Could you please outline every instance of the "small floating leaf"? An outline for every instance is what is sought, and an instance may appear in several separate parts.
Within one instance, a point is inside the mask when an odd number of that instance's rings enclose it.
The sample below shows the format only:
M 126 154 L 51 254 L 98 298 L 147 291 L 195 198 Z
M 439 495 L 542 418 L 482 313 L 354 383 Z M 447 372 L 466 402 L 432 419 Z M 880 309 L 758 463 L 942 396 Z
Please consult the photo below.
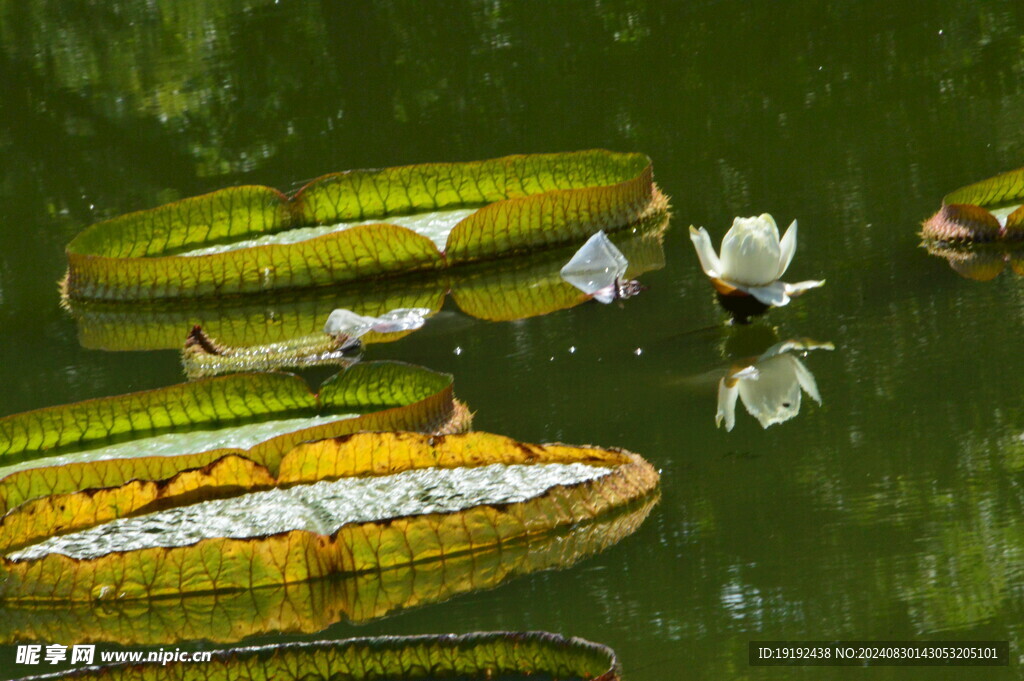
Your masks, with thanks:
M 621 228 L 667 210 L 667 201 L 653 184 L 650 160 L 642 154 L 621 154 L 596 150 L 575 153 L 514 156 L 474 163 L 433 164 L 331 174 L 313 181 L 289 198 L 267 187 L 238 187 L 115 218 L 89 227 L 66 248 L 69 269 L 62 288 L 69 300 L 126 300 L 213 296 L 315 286 L 442 268 L 454 264 L 498 257 L 573 242 L 596 230 Z
M 483 432 L 434 438 L 412 433 L 366 433 L 299 445 L 283 457 L 274 490 L 264 491 L 264 478 L 254 476 L 256 490 L 237 497 L 196 503 L 192 493 L 162 494 L 159 512 L 121 518 L 110 499 L 128 492 L 78 493 L 81 516 L 105 519 L 97 526 L 33 544 L 2 560 L 0 594 L 5 599 L 33 601 L 72 601 L 111 597 L 125 599 L 223 591 L 295 583 L 340 574 L 355 574 L 391 569 L 519 541 L 594 519 L 654 492 L 659 474 L 638 455 L 620 451 L 553 445 L 527 445 Z M 7 546 L 30 542 L 11 534 Z M 19 508 L 5 518 L 14 527 Z M 45 512 L 45 504 L 31 510 Z
M 162 679 L 208 678 L 213 679 L 247 679 L 273 681 L 307 681 L 311 679 L 344 679 L 348 681 L 378 681 L 382 679 L 433 681 L 444 679 L 476 681 L 535 675 L 547 679 L 613 681 L 620 679 L 620 665 L 612 649 L 588 641 L 541 632 L 516 633 L 490 632 L 461 635 L 362 638 L 341 640 L 272 645 L 215 651 L 211 661 L 200 664 L 186 664 L 161 661 L 91 667 L 39 678 L 99 679 L 144 681 Z

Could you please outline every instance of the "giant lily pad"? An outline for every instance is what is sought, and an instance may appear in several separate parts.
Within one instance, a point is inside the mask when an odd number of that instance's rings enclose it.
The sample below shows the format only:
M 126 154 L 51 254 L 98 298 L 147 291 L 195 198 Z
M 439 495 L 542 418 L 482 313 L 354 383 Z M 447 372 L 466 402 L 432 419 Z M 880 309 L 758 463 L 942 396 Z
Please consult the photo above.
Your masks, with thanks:
M 971 244 L 993 242 L 1022 241 L 1024 237 L 1024 167 L 960 188 L 944 196 L 941 209 L 923 224 L 922 235 L 925 239 L 950 244 Z
M 486 433 L 434 436 L 412 433 L 365 433 L 297 445 L 282 457 L 276 472 L 249 462 L 247 473 L 233 467 L 234 497 L 197 502 L 192 486 L 171 479 L 152 489 L 131 481 L 118 487 L 47 497 L 14 509 L 5 516 L 0 531 L 7 554 L 0 562 L 0 597 L 6 600 L 53 602 L 164 597 L 294 584 L 334 575 L 377 572 L 455 556 L 550 533 L 610 513 L 655 491 L 659 475 L 645 460 L 629 452 L 586 447 L 528 445 Z M 44 539 L 40 528 L 48 525 L 61 534 Z M 69 506 L 75 506 L 76 514 L 63 526 Z M 26 514 L 44 519 L 21 521 Z
M 493 321 L 510 321 L 549 313 L 587 302 L 587 296 L 561 279 L 558 271 L 573 254 L 575 245 L 534 254 L 527 258 L 509 258 L 416 277 L 377 281 L 371 286 L 284 291 L 257 299 L 242 297 L 203 300 L 184 306 L 166 300 L 131 304 L 72 300 L 70 306 L 78 325 L 80 343 L 86 348 L 123 351 L 130 350 L 180 349 L 188 331 L 198 324 L 210 338 L 225 347 L 250 348 L 280 344 L 289 349 L 299 346 L 310 350 L 305 356 L 314 356 L 328 340 L 321 332 L 332 309 L 347 308 L 364 315 L 378 316 L 396 308 L 427 308 L 439 312 L 448 293 L 463 312 L 473 317 Z M 632 278 L 664 266 L 663 235 L 669 224 L 666 216 L 644 222 L 639 228 L 611 235 L 629 260 L 626 276 Z M 362 338 L 364 345 L 395 340 L 411 332 L 380 334 L 372 332 Z
M 311 679 L 344 679 L 350 681 L 437 681 L 444 679 L 476 681 L 525 676 L 571 681 L 618 681 L 621 672 L 619 663 L 612 649 L 578 638 L 568 638 L 544 632 L 488 632 L 462 635 L 363 638 L 230 649 L 213 652 L 210 660 L 200 664 L 172 663 L 158 658 L 151 662 L 94 667 L 34 678 L 108 679 L 116 680 L 239 679 L 278 681 L 305 681 Z
M 453 399 L 451 376 L 392 361 L 359 364 L 325 382 L 315 395 L 299 377 L 285 374 L 240 374 L 125 395 L 36 410 L 0 418 L 0 510 L 7 511 L 29 499 L 88 488 L 122 485 L 131 480 L 160 481 L 187 469 L 204 466 L 233 453 L 276 472 L 281 456 L 298 442 L 367 430 L 414 429 L 448 432 L 468 425 L 468 412 Z M 222 487 L 232 488 L 229 475 L 219 484 L 197 484 L 192 494 L 219 494 Z
M 245 591 L 182 595 L 163 599 L 50 604 L 0 603 L 0 642 L 48 641 L 112 642 L 124 645 L 165 644 L 201 640 L 232 644 L 246 637 L 276 633 L 316 633 L 341 620 L 362 623 L 410 609 L 493 588 L 513 578 L 548 569 L 566 569 L 596 553 L 605 550 L 636 531 L 658 501 L 656 493 L 624 508 L 567 528 L 403 567 Z
M 336 173 L 313 180 L 289 198 L 268 186 L 236 187 L 115 218 L 87 228 L 66 249 L 69 265 L 63 291 L 67 299 L 126 300 L 212 296 L 314 286 L 442 268 L 580 241 L 598 229 L 615 230 L 667 209 L 667 202 L 653 184 L 651 164 L 647 156 L 596 150 L 572 153 L 513 156 L 481 162 L 422 165 Z

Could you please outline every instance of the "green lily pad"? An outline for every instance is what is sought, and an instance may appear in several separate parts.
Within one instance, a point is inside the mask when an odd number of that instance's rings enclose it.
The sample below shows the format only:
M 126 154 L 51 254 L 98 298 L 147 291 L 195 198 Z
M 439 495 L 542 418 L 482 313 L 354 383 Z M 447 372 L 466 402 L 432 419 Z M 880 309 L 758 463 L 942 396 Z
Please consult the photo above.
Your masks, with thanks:
M 654 185 L 650 161 L 645 155 L 594 151 L 516 156 L 480 162 L 433 164 L 337 173 L 313 180 L 290 198 L 268 187 L 236 187 L 115 218 L 87 228 L 66 249 L 69 267 L 62 289 L 67 300 L 130 300 L 214 296 L 316 286 L 422 271 L 541 249 L 581 240 L 598 229 L 616 230 L 667 210 L 667 202 Z
M 466 315 L 492 321 L 508 321 L 546 314 L 579 305 L 589 298 L 560 278 L 559 271 L 575 250 L 573 245 L 518 258 L 476 264 L 419 277 L 384 280 L 365 286 L 280 292 L 259 300 L 243 297 L 201 300 L 186 306 L 165 300 L 127 304 L 72 300 L 69 307 L 78 324 L 79 343 L 88 348 L 119 351 L 132 350 L 181 349 L 189 330 L 196 326 L 222 346 L 234 348 L 284 347 L 290 351 L 298 347 L 309 349 L 302 357 L 313 358 L 326 341 L 321 329 L 333 309 L 346 308 L 366 316 L 377 316 L 397 308 L 427 308 L 439 312 L 448 293 Z M 611 236 L 630 261 L 627 277 L 633 278 L 664 266 L 663 237 L 669 225 L 666 215 L 644 222 L 635 230 L 625 230 Z M 364 345 L 394 341 L 415 331 L 382 334 L 371 332 L 362 338 Z
M 612 649 L 578 638 L 568 638 L 544 632 L 488 632 L 460 635 L 362 638 L 241 648 L 213 651 L 210 661 L 189 664 L 164 661 L 157 657 L 151 662 L 85 668 L 36 678 L 103 679 L 116 680 L 239 679 L 278 681 L 296 681 L 314 679 L 345 679 L 351 681 L 391 680 L 395 681 L 486 680 L 525 676 L 564 681 L 618 681 L 621 672 L 619 663 Z
M 325 382 L 317 395 L 299 377 L 286 374 L 239 374 L 120 396 L 96 399 L 17 414 L 0 419 L 0 510 L 7 511 L 30 499 L 89 488 L 121 485 L 131 480 L 163 480 L 183 470 L 204 466 L 234 452 L 276 472 L 281 456 L 299 442 L 367 430 L 405 429 L 448 432 L 466 427 L 469 413 L 453 399 L 451 376 L 392 361 L 359 364 Z
M 154 598 L 278 586 L 333 576 L 378 572 L 478 551 L 539 536 L 597 518 L 653 493 L 659 474 L 639 456 L 623 451 L 559 445 L 529 445 L 482 432 L 437 437 L 413 433 L 363 433 L 298 445 L 281 457 L 277 473 L 248 461 L 249 467 L 232 465 L 233 496 L 196 502 L 195 487 L 178 479 L 147 486 L 134 481 L 106 489 L 51 496 L 18 507 L 5 516 L 0 530 L 4 547 L 23 546 L 0 559 L 0 599 L 37 602 Z M 39 528 L 59 526 L 59 535 L 43 538 Z

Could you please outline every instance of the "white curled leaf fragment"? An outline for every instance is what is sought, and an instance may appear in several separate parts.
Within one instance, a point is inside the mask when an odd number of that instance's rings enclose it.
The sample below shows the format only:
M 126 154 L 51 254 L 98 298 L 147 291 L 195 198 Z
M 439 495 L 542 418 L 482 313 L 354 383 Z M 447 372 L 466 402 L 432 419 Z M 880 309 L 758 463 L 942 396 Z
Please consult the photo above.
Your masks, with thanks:
M 592 235 L 564 266 L 559 270 L 562 279 L 587 295 L 603 303 L 607 303 L 636 294 L 643 288 L 623 279 L 628 267 L 627 259 L 602 230 Z
M 360 315 L 350 310 L 342 308 L 333 311 L 328 318 L 324 328 L 324 333 L 337 337 L 345 336 L 351 338 L 358 338 L 372 331 L 380 333 L 391 333 L 418 329 L 425 323 L 426 317 L 432 311 L 428 308 L 399 308 L 388 312 L 378 317 Z
M 379 333 L 391 333 L 418 329 L 424 325 L 426 318 L 432 311 L 428 308 L 399 308 L 388 312 L 376 318 L 376 322 L 372 325 L 372 330 Z
M 720 293 L 727 295 L 747 294 L 755 298 L 764 305 L 780 307 L 789 303 L 792 298 L 810 289 L 822 286 L 825 280 L 811 280 L 792 284 L 780 281 L 795 255 L 797 240 L 797 220 L 793 221 L 781 239 L 774 219 L 768 214 L 749 218 L 735 218 L 732 226 L 723 239 L 720 254 L 715 252 L 710 236 L 705 228 L 690 227 L 690 235 L 702 268 Z
M 719 382 L 716 426 L 720 427 L 724 423 L 726 431 L 731 431 L 735 424 L 735 409 L 737 398 L 741 399 L 748 413 L 757 418 L 763 429 L 786 421 L 796 416 L 800 410 L 802 391 L 807 393 L 819 406 L 822 401 L 813 374 L 792 352 L 806 352 L 817 349 L 834 350 L 832 343 L 819 343 L 808 340 L 789 340 L 772 346 L 753 361 L 733 366 Z

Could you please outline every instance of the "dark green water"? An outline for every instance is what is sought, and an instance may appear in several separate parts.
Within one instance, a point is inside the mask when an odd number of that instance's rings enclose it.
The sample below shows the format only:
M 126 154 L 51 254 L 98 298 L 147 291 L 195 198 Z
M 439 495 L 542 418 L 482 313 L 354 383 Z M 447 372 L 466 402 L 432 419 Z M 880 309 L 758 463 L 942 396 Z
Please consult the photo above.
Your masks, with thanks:
M 968 281 L 918 247 L 916 231 L 948 190 L 1024 163 L 1024 7 L 1014 2 L 595 2 L 302 3 L 181 1 L 173 3 L 10 1 L 0 10 L 0 414 L 180 381 L 178 357 L 174 351 L 119 353 L 82 349 L 74 321 L 57 306 L 65 242 L 92 221 L 228 185 L 253 182 L 285 188 L 333 170 L 597 147 L 648 152 L 660 187 L 672 197 L 673 224 L 665 243 L 666 267 L 642 277 L 651 290 L 621 307 L 593 304 L 514 323 L 488 323 L 459 315 L 458 308 L 398 343 L 374 346 L 368 352 L 454 373 L 458 395 L 476 411 L 475 427 L 527 440 L 618 445 L 641 453 L 662 470 L 662 501 L 635 536 L 567 570 L 540 573 L 362 626 L 338 623 L 316 637 L 540 628 L 599 640 L 617 650 L 629 680 L 786 678 L 1013 679 L 1024 644 L 1024 411 L 1020 378 L 1024 283 L 1008 271 L 990 283 Z M 689 224 L 708 226 L 716 243 L 735 216 L 765 213 L 800 222 L 799 246 L 789 279 L 827 278 L 827 284 L 748 328 L 727 327 L 686 235 Z M 754 639 L 1010 639 L 1014 669 L 772 669 L 747 666 L 747 641 Z M 822 407 L 805 397 L 799 416 L 765 430 L 739 406 L 733 432 L 715 429 L 717 379 L 733 358 L 760 352 L 777 339 L 805 336 L 836 344 L 803 360 L 818 381 Z M 7 676 L 41 670 L 17 667 L 6 651 L 0 668 Z

